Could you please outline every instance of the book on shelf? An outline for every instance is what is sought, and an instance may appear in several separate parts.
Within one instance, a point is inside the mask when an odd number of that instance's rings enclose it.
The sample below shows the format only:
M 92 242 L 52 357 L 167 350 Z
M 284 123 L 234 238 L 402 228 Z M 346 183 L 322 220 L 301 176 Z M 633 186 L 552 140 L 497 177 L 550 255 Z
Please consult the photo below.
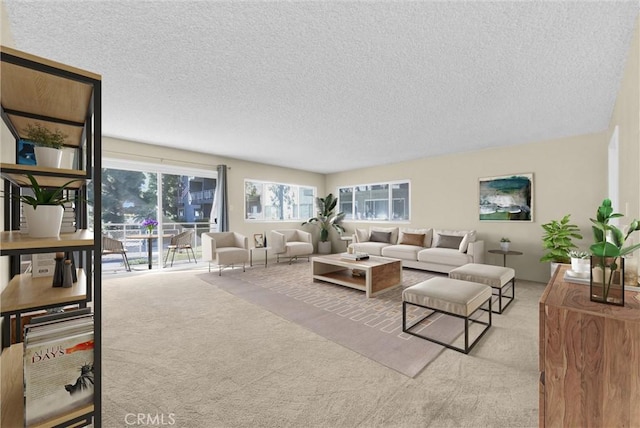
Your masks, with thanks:
M 37 253 L 31 255 L 31 269 L 32 277 L 36 277 L 53 276 L 55 269 L 55 253 Z
M 26 426 L 42 423 L 93 403 L 94 393 L 94 315 L 85 309 L 35 317 L 24 328 L 24 418 Z
M 370 258 L 368 257 L 370 256 L 366 253 L 362 252 L 356 252 L 352 253 L 341 253 L 341 258 L 348 260 L 362 260 Z

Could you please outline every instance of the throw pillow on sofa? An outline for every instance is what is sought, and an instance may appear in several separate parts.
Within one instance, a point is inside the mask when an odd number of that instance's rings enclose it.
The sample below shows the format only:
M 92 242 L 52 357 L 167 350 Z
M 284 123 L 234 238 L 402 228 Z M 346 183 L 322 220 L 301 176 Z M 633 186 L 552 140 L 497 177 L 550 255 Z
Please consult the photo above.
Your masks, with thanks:
M 399 242 L 403 240 L 403 235 L 408 234 L 423 234 L 424 236 L 423 242 L 419 245 L 425 248 L 428 248 L 432 246 L 433 236 L 433 228 L 422 228 L 418 229 L 414 228 L 401 228 L 399 235 Z
M 455 236 L 458 237 L 458 236 L 463 238 L 459 244 L 458 250 L 462 253 L 466 253 L 469 243 L 476 241 L 476 230 L 440 230 L 434 229 L 433 247 L 438 247 L 438 242 L 441 235 Z
M 369 239 L 370 242 L 391 243 L 391 232 L 371 231 L 371 233 Z
M 425 235 L 424 234 L 420 234 L 406 233 L 402 232 L 404 233 L 401 233 L 401 239 L 399 243 L 400 244 L 410 245 L 417 246 L 424 246 L 424 239 Z
M 356 238 L 356 242 L 365 242 L 369 241 L 369 230 L 365 229 L 356 228 L 355 232 Z
M 465 236 L 461 236 L 445 235 L 439 234 L 438 236 L 439 238 L 436 247 L 439 248 L 446 248 L 459 250 L 460 244 Z

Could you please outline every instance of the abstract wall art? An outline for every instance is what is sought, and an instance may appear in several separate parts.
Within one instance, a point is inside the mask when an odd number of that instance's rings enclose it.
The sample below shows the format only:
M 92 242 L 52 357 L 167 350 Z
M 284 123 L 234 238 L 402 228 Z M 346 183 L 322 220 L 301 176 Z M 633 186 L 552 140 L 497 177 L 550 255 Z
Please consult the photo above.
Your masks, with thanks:
M 529 222 L 533 221 L 533 173 L 524 173 L 518 174 L 481 178 L 479 180 L 479 221 L 520 221 Z

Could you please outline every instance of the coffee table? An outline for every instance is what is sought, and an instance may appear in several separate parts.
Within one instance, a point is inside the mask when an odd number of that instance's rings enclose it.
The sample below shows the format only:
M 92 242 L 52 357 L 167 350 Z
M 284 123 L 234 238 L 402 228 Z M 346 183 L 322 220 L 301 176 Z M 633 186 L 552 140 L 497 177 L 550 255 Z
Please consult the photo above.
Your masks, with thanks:
M 402 283 L 402 261 L 395 259 L 372 256 L 368 259 L 358 261 L 343 259 L 339 253 L 311 258 L 313 281 L 322 281 L 357 289 L 365 292 L 367 298 L 373 297 L 398 286 Z

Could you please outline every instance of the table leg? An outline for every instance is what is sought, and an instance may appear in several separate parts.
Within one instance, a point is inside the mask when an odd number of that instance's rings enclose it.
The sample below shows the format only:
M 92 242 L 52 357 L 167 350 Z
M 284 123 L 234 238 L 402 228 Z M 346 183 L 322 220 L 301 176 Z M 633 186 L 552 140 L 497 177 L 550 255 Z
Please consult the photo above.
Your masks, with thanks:
M 503 267 L 506 267 L 506 254 L 503 254 Z
M 250 249 L 250 267 L 252 267 L 253 266 L 252 261 L 253 249 Z
M 148 238 L 148 269 L 152 269 L 152 239 L 150 238 Z

